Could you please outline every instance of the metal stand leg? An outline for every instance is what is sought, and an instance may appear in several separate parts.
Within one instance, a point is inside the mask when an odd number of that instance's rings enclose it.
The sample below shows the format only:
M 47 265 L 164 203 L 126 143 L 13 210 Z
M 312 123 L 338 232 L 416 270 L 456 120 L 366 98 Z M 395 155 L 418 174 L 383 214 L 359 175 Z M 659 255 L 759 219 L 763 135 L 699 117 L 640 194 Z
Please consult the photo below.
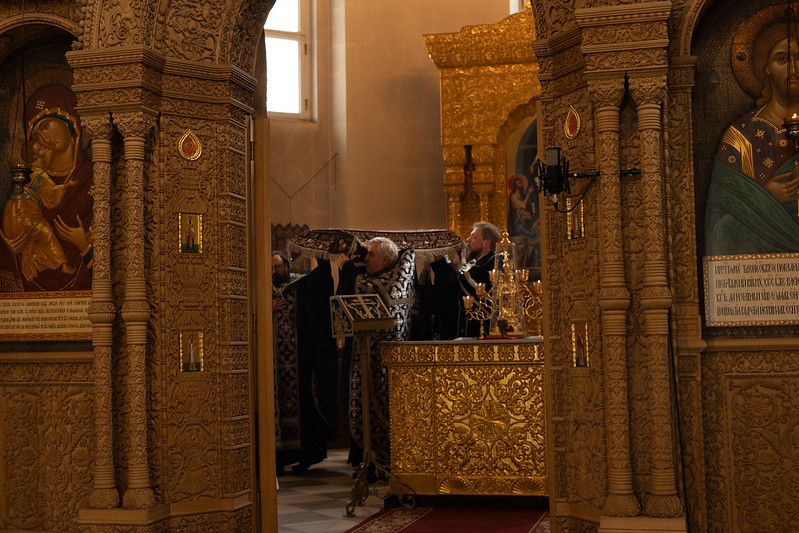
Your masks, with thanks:
M 351 493 L 351 499 L 346 505 L 346 517 L 354 516 L 355 506 L 364 504 L 369 495 L 368 478 L 369 465 L 374 465 L 375 475 L 382 476 L 388 481 L 395 480 L 386 466 L 378 462 L 371 444 L 371 391 L 373 384 L 373 378 L 371 368 L 371 358 L 369 337 L 360 337 L 358 342 L 361 360 L 362 417 L 363 447 L 363 454 L 361 463 L 357 470 L 357 474 Z M 408 495 L 401 495 L 402 507 L 411 508 L 415 506 L 415 497 Z

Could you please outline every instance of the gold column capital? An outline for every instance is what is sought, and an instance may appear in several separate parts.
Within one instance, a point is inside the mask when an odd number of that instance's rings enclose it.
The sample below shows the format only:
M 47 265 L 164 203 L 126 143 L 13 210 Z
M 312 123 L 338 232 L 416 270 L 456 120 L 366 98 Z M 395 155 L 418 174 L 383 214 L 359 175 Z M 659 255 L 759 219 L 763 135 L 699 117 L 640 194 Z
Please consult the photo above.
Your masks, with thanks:
M 154 126 L 157 116 L 155 112 L 141 109 L 143 110 L 116 112 L 113 113 L 113 121 L 126 140 L 131 137 L 136 138 L 144 138 Z
M 607 107 L 614 107 L 618 108 L 621 104 L 625 91 L 624 78 L 597 78 L 595 79 L 589 79 L 588 84 L 589 93 L 594 106 L 598 108 Z
M 101 114 L 95 114 L 81 115 L 80 119 L 82 131 L 94 142 L 100 140 L 109 140 L 113 131 L 113 124 L 109 113 L 103 113 Z M 96 155 L 93 149 L 92 156 L 92 161 L 96 161 Z
M 659 106 L 665 98 L 667 83 L 667 76 L 664 74 L 651 76 L 635 77 L 630 78 L 629 83 L 630 91 L 633 98 L 638 106 L 646 104 L 655 104 Z

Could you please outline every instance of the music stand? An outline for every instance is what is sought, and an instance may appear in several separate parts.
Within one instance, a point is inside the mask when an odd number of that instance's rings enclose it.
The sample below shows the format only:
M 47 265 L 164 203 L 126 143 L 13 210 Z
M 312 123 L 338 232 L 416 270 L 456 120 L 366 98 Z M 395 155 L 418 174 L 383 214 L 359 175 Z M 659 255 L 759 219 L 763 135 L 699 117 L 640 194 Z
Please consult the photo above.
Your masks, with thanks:
M 385 304 L 377 294 L 331 296 L 330 301 L 331 319 L 334 338 L 339 339 L 350 337 L 357 337 L 361 363 L 363 457 L 356 476 L 352 490 L 351 499 L 346 505 L 346 516 L 354 516 L 355 505 L 363 505 L 368 497 L 368 481 L 367 476 L 369 464 L 374 464 L 376 471 L 388 474 L 388 470 L 377 462 L 375 455 L 371 448 L 371 401 L 370 390 L 372 386 L 370 343 L 369 338 L 379 332 L 394 329 L 394 320 Z

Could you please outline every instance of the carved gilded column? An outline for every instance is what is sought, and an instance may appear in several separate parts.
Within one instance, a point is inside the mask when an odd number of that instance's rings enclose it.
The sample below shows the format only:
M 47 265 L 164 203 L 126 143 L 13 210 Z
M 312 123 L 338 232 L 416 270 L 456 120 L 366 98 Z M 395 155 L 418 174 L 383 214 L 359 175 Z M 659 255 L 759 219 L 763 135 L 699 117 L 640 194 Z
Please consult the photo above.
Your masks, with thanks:
M 463 201 L 463 196 L 465 191 L 466 177 L 464 171 L 464 148 L 461 146 L 445 145 L 443 151 L 443 157 L 445 166 L 444 181 L 444 188 L 447 199 L 447 220 L 448 228 L 456 233 L 460 233 L 462 223 Z
M 92 283 L 92 300 L 88 313 L 92 326 L 92 341 L 94 360 L 95 433 L 96 438 L 93 489 L 89 496 L 89 507 L 102 509 L 118 507 L 120 500 L 115 481 L 115 468 L 113 454 L 112 375 L 111 371 L 113 326 L 116 310 L 113 301 L 110 260 L 111 238 L 111 163 L 112 157 L 110 136 L 114 130 L 108 113 L 101 115 L 82 115 L 81 120 L 83 130 L 91 139 L 93 171 L 93 213 L 92 232 L 93 236 Z
M 471 151 L 473 167 L 472 179 L 473 191 L 477 198 L 478 206 L 478 220 L 485 221 L 496 222 L 491 215 L 491 204 L 494 194 L 494 146 L 490 144 L 474 144 Z M 476 221 L 469 221 L 467 235 L 471 230 L 471 224 Z
M 672 436 L 669 352 L 669 311 L 672 301 L 668 283 L 665 249 L 663 179 L 661 164 L 661 139 L 662 135 L 661 106 L 666 90 L 666 75 L 630 79 L 630 89 L 638 108 L 638 120 L 642 168 L 643 204 L 646 242 L 641 301 L 644 311 L 644 332 L 650 369 L 650 412 L 652 452 L 653 461 L 649 494 L 645 502 L 645 511 L 648 516 L 659 517 L 679 517 L 684 510 L 676 492 L 676 480 L 673 462 L 674 453 Z
M 630 445 L 629 412 L 626 353 L 626 320 L 630 297 L 625 280 L 622 240 L 619 167 L 619 108 L 624 92 L 624 79 L 589 81 L 589 89 L 595 109 L 598 159 L 600 172 L 599 189 L 600 248 L 601 252 L 599 305 L 602 310 L 602 351 L 605 363 L 606 418 L 607 435 L 608 493 L 602 512 L 609 516 L 636 516 L 641 508 L 633 490 Z
M 445 186 L 445 192 L 447 200 L 447 228 L 457 233 L 459 232 L 462 221 L 462 211 L 463 207 L 462 202 L 462 193 L 455 187 Z
M 483 188 L 475 188 L 477 193 L 479 218 L 480 221 L 491 221 L 491 201 L 494 195 L 493 188 L 485 187 Z M 471 228 L 471 224 L 469 224 L 469 228 Z
M 129 375 L 128 398 L 130 435 L 128 465 L 128 486 L 123 497 L 123 507 L 138 509 L 153 507 L 155 500 L 150 484 L 147 451 L 146 372 L 145 374 L 147 326 L 150 313 L 146 290 L 146 281 L 144 269 L 144 202 L 143 197 L 146 136 L 154 124 L 155 116 L 144 112 L 114 113 L 114 122 L 124 137 L 125 179 L 125 201 L 123 221 L 127 229 L 127 251 L 124 304 L 121 310 L 126 329 L 129 360 Z

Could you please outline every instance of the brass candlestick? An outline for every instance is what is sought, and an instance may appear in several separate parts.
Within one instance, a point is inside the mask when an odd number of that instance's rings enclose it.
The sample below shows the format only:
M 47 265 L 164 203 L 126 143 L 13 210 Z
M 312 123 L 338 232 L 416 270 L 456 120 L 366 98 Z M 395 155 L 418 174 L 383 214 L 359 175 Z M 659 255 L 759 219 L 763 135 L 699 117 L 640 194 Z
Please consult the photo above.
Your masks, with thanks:
M 479 321 L 479 337 L 485 337 L 484 322 L 492 316 L 492 300 L 490 295 L 486 288 L 484 283 L 476 283 L 475 288 L 476 296 L 467 295 L 463 297 L 463 303 L 467 321 L 467 327 L 469 321 Z
M 526 324 L 528 333 L 538 336 L 542 335 L 542 320 L 543 316 L 542 295 L 542 288 L 541 281 L 529 281 L 529 272 L 525 270 L 519 270 L 518 272 Z

